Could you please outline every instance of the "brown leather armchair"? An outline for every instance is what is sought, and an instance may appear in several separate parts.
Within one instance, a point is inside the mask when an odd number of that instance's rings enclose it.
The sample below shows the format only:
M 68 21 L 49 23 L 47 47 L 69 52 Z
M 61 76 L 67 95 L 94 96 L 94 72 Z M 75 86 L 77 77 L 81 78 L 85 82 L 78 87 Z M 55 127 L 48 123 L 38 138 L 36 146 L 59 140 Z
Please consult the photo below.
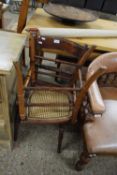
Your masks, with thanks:
M 85 87 L 85 90 L 83 94 L 83 88 L 80 93 L 79 97 L 80 103 L 78 100 L 77 105 L 79 105 L 79 118 L 83 123 L 83 127 L 84 143 L 84 149 L 80 157 L 80 159 L 76 164 L 76 168 L 77 170 L 81 170 L 85 164 L 87 164 L 91 157 L 95 156 L 96 155 L 117 155 L 117 136 L 116 132 L 117 128 L 117 115 L 116 117 L 117 111 L 117 52 L 113 52 L 111 53 L 103 54 L 93 61 L 90 65 L 87 72 L 87 81 L 91 78 L 96 71 L 101 67 L 106 67 L 105 73 L 98 78 L 98 79 L 94 81 L 90 88 L 87 85 L 87 88 Z M 86 89 L 88 89 L 88 93 L 87 95 L 87 91 Z

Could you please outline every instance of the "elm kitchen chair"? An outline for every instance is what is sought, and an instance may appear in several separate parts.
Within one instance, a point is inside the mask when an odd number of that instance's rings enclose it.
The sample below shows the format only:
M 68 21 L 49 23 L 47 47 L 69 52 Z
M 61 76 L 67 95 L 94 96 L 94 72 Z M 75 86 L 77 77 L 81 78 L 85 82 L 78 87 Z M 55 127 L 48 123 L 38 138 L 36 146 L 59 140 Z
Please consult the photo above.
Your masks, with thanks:
M 76 164 L 76 168 L 77 170 L 81 170 L 84 166 L 84 165 L 88 163 L 91 157 L 98 155 L 112 155 L 116 156 L 117 154 L 117 136 L 116 132 L 117 128 L 117 115 L 116 117 L 117 111 L 117 52 L 113 52 L 109 53 L 103 54 L 95 59 L 90 65 L 88 69 L 87 75 L 87 79 L 86 84 L 87 84 L 89 80 L 103 65 L 104 70 L 97 80 L 96 77 L 94 82 L 91 86 L 87 86 L 85 91 L 84 92 L 84 87 L 81 91 L 78 100 L 75 105 L 79 107 L 78 111 L 75 112 L 80 114 L 79 115 L 80 121 L 82 121 L 83 127 L 84 145 L 84 149 L 80 157 L 80 159 Z M 74 119 L 74 122 L 76 118 L 77 120 L 77 115 Z M 87 93 L 88 90 L 88 95 Z
M 47 58 L 45 58 L 39 55 L 36 55 L 36 50 L 40 40 L 35 40 L 35 32 L 33 31 L 30 36 L 30 67 L 27 75 L 23 84 L 23 80 L 22 75 L 18 62 L 14 63 L 16 70 L 18 81 L 17 88 L 18 86 L 18 104 L 20 120 L 27 123 L 29 122 L 43 124 L 43 123 L 58 124 L 59 126 L 59 130 L 58 145 L 57 152 L 60 153 L 61 151 L 61 147 L 64 129 L 64 124 L 69 122 L 72 118 L 72 110 L 74 109 L 74 105 L 76 97 L 76 91 L 80 89 L 76 87 L 77 75 L 78 70 L 82 66 L 77 63 L 72 63 L 65 61 L 64 62 L 59 60 L 59 61 Z M 40 67 L 41 68 L 42 66 L 45 70 L 44 74 L 51 76 L 53 76 L 53 74 L 46 72 L 46 68 L 50 70 L 55 71 L 55 76 L 68 80 L 69 80 L 69 84 L 68 85 L 64 87 L 56 86 L 51 84 L 47 85 L 47 83 L 43 84 L 39 83 L 37 78 L 37 74 L 41 75 Z M 60 74 L 61 72 L 59 69 L 47 66 L 41 64 L 41 65 L 37 70 L 37 66 L 38 60 L 40 63 L 40 58 L 42 63 L 44 59 L 45 60 L 49 62 L 55 62 L 53 63 L 59 62 L 59 63 L 68 65 L 75 68 L 72 75 L 70 76 L 56 75 L 57 70 Z M 83 56 L 82 61 L 86 58 L 84 57 Z M 72 43 L 71 45 L 71 49 L 73 47 Z M 38 35 L 39 39 L 41 38 Z M 17 131 L 14 132 L 17 133 Z

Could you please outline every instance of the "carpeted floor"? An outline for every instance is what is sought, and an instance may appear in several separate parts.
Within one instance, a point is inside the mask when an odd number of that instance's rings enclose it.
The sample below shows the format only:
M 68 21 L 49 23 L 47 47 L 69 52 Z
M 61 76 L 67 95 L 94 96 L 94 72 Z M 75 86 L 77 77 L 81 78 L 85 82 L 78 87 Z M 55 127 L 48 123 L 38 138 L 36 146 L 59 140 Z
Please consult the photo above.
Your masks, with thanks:
M 17 142 L 15 143 L 12 151 L 9 151 L 4 149 L 0 149 L 0 175 L 79 175 L 116 175 L 117 173 L 117 158 L 111 157 L 97 157 L 92 159 L 92 160 L 86 167 L 83 171 L 79 172 L 76 171 L 74 167 L 75 163 L 78 158 L 78 157 L 82 150 L 82 141 L 81 136 L 79 133 L 79 131 L 71 127 L 66 126 L 65 131 L 63 142 L 62 152 L 63 153 L 59 154 L 56 152 L 57 144 L 58 128 L 57 126 L 41 125 L 27 125 L 21 124 L 19 130 L 19 134 Z

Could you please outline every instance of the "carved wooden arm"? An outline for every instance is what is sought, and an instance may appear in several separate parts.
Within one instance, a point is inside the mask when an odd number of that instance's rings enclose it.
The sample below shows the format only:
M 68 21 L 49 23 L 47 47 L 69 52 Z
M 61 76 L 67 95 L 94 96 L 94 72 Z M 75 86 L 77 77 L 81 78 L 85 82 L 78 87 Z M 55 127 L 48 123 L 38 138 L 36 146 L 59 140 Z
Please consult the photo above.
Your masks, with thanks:
M 89 88 L 96 79 L 106 72 L 106 66 L 105 68 L 104 66 L 100 68 L 91 76 L 90 77 L 86 82 L 82 88 L 79 95 L 78 95 L 76 100 L 75 105 L 73 112 L 72 123 L 76 123 L 78 118 L 78 114 L 82 103 L 84 98 L 85 97 L 87 93 Z

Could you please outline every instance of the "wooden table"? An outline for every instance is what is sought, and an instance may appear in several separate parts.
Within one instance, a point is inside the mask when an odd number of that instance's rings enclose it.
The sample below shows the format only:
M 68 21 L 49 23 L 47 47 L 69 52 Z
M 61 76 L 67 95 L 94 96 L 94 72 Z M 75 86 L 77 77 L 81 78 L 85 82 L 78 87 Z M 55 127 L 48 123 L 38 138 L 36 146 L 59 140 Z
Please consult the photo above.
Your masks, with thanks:
M 16 75 L 15 70 L 13 65 L 13 61 L 18 61 L 20 57 L 25 44 L 26 39 L 26 35 L 22 34 L 13 33 L 0 31 L 0 147 L 2 144 L 2 146 L 11 148 L 13 143 L 13 138 L 14 122 L 14 118 L 16 106 Z
M 37 28 L 41 27 L 50 28 L 68 28 L 69 30 L 73 28 L 77 28 L 92 29 L 112 29 L 117 30 L 117 22 L 115 22 L 107 20 L 101 19 L 97 19 L 97 20 L 93 22 L 89 22 L 75 25 L 66 25 L 59 21 L 54 19 L 51 15 L 47 14 L 43 9 L 39 8 L 37 8 L 34 14 L 31 18 L 27 24 L 25 29 L 28 28 L 33 27 L 37 27 Z M 117 38 L 68 38 L 68 39 L 73 41 L 77 43 L 87 43 L 89 45 L 95 45 L 97 46 L 97 50 L 106 51 L 117 51 Z
M 0 12 L 0 28 L 3 28 L 3 16 L 4 12 L 8 9 L 9 5 L 7 4 L 3 4 Z

